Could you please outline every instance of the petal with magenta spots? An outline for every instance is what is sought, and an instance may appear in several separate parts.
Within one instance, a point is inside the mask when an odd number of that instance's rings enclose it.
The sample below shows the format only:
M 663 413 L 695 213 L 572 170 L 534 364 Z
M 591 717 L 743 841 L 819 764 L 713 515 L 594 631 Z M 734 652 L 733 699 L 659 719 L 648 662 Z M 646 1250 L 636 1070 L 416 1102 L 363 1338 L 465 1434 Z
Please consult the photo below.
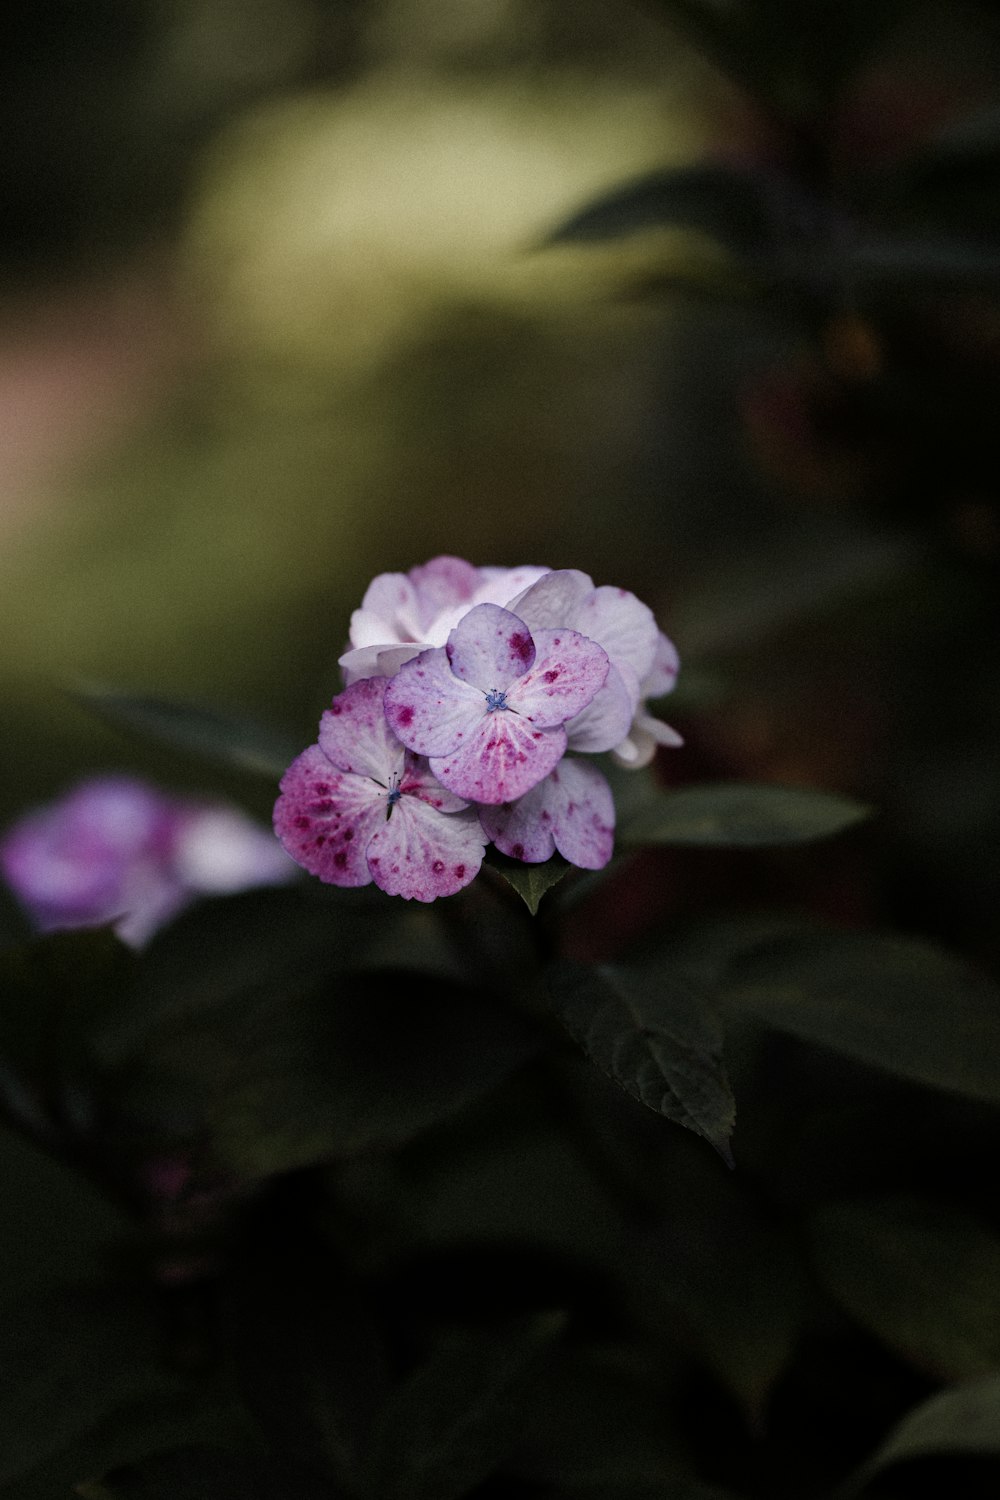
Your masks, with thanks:
M 425 902 L 453 894 L 471 882 L 479 871 L 487 840 L 474 809 L 445 816 L 417 797 L 403 796 L 394 808 L 388 822 L 383 822 L 367 845 L 368 864 L 375 883 L 389 894 Z
M 430 769 L 443 785 L 469 801 L 484 804 L 497 804 L 521 797 L 549 773 L 566 751 L 566 734 L 562 728 L 539 729 L 523 717 L 508 711 L 499 711 L 483 718 L 458 749 L 449 756 L 431 759 Z
M 327 883 L 342 886 L 362 886 L 372 880 L 364 852 L 374 832 L 385 819 L 387 795 L 369 778 L 336 770 L 317 744 L 301 754 L 285 772 L 274 812 L 275 833 L 290 856 L 311 873 Z

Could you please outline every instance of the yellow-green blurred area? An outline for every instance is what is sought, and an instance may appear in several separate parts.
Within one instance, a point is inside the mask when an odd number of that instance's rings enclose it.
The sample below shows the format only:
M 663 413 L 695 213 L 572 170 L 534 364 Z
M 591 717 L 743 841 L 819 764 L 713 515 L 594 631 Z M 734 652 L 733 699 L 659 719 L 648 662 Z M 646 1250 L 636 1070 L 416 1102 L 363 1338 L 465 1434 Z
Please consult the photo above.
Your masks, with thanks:
M 449 551 L 482 563 L 577 565 L 648 598 L 679 646 L 694 700 L 719 659 L 741 652 L 746 675 L 709 747 L 724 770 L 868 790 L 882 727 L 841 711 L 860 679 L 877 699 L 891 675 L 880 645 L 912 624 L 912 598 L 884 581 L 912 576 L 916 543 L 872 498 L 900 488 L 900 408 L 841 431 L 840 395 L 881 371 L 885 347 L 918 347 L 925 326 L 954 349 L 962 317 L 979 361 L 990 360 L 990 300 L 907 303 L 878 324 L 838 288 L 822 310 L 716 291 L 727 275 L 725 251 L 704 232 L 667 227 L 602 243 L 545 243 L 567 218 L 629 178 L 706 161 L 779 163 L 784 149 L 772 116 L 658 0 L 61 0 L 3 20 L 3 149 L 9 193 L 0 324 L 0 411 L 6 460 L 0 480 L 0 676 L 4 698 L 0 816 L 54 793 L 84 769 L 125 763 L 177 783 L 218 784 L 192 764 L 114 737 L 62 695 L 75 680 L 238 707 L 308 734 L 337 681 L 349 614 L 371 576 Z M 959 22 L 932 7 L 914 24 L 894 11 L 891 26 L 859 54 L 836 140 L 839 153 L 892 151 L 954 96 L 984 102 L 991 40 L 973 10 Z M 975 552 L 995 547 L 988 496 L 967 475 L 926 481 Z M 794 67 L 824 54 L 820 32 L 787 42 Z M 755 10 L 749 3 L 706 7 L 718 20 Z

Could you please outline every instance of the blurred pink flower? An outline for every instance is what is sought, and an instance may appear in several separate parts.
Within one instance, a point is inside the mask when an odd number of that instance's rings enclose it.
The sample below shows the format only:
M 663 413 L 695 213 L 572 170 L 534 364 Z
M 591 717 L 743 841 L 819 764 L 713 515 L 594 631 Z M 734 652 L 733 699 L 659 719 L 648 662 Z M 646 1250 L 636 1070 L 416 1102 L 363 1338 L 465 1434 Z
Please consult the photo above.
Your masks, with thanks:
M 113 922 L 120 937 L 136 947 L 142 943 L 199 895 L 233 893 L 256 886 L 284 883 L 295 876 L 295 869 L 271 834 L 233 807 L 171 797 L 135 778 L 108 776 L 84 780 L 61 799 L 26 814 L 0 839 L 0 872 L 40 931 Z

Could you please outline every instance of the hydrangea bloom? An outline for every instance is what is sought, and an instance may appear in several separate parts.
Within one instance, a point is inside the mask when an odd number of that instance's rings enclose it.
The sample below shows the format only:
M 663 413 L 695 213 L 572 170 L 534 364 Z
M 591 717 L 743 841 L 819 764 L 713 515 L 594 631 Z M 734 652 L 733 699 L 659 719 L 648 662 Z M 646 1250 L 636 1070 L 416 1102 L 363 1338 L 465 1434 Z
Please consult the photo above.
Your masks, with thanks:
M 305 868 L 330 884 L 359 887 L 373 881 L 388 893 L 427 902 L 458 891 L 478 874 L 487 840 L 474 809 L 435 779 L 426 762 L 406 749 L 388 726 L 383 701 L 389 680 L 379 676 L 354 683 L 336 698 L 321 720 L 318 743 L 308 748 L 285 773 L 275 811 L 275 830 L 288 852 Z
M 270 834 L 234 808 L 170 797 L 134 778 L 112 776 L 87 779 L 60 800 L 27 814 L 0 840 L 0 871 L 40 931 L 113 922 L 121 939 L 138 947 L 198 895 L 234 893 L 255 886 L 282 883 L 295 877 L 295 868 Z
M 540 630 L 532 634 L 522 619 L 496 605 L 482 604 L 470 611 L 450 634 L 446 647 L 429 650 L 403 665 L 385 690 L 385 713 L 394 731 L 408 748 L 430 757 L 431 769 L 445 787 L 470 800 L 490 806 L 520 798 L 547 775 L 564 755 L 568 739 L 563 725 L 593 701 L 610 671 L 607 655 L 600 646 L 573 630 Z
M 680 736 L 649 713 L 646 700 L 669 693 L 677 677 L 678 656 L 647 606 L 625 589 L 596 585 L 588 575 L 573 569 L 475 567 L 462 559 L 443 555 L 408 572 L 377 576 L 351 620 L 350 649 L 339 659 L 347 687 L 324 716 L 318 740 L 287 771 L 274 817 L 277 830 L 291 855 L 320 878 L 339 885 L 379 884 L 383 889 L 426 901 L 458 889 L 476 874 L 487 841 L 514 859 L 536 864 L 558 852 L 581 868 L 600 869 L 612 855 L 615 817 L 611 789 L 598 769 L 579 757 L 607 752 L 628 768 L 646 765 L 659 745 L 679 745 Z

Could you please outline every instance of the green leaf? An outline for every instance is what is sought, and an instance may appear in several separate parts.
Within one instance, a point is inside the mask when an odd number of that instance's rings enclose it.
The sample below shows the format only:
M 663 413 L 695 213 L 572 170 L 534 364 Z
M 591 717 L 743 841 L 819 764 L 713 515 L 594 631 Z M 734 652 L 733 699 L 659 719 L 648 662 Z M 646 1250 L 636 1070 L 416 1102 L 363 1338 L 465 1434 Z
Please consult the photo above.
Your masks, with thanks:
M 751 257 L 774 253 L 783 238 L 789 207 L 784 201 L 791 187 L 750 168 L 738 168 L 722 164 L 707 164 L 653 172 L 621 185 L 574 214 L 554 231 L 548 243 L 605 241 L 657 228 L 683 228 L 706 233 L 740 256 Z
M 526 1414 L 532 1376 L 545 1351 L 561 1335 L 566 1319 L 558 1312 L 524 1318 L 499 1329 L 462 1331 L 445 1339 L 432 1357 L 390 1399 L 375 1423 L 366 1471 L 367 1492 L 381 1500 L 460 1500 L 496 1470 L 515 1444 Z
M 991 1102 L 1000 1101 L 1000 989 L 963 961 L 921 941 L 861 933 L 819 932 L 782 936 L 731 954 L 720 985 L 728 1008 L 738 1016 L 750 1015 L 767 1026 L 822 1045 L 897 1076 Z
M 0 1096 L 12 1121 L 44 1139 L 63 1122 L 82 1125 L 92 1107 L 91 1084 L 97 1069 L 92 1041 L 107 1015 L 116 1011 L 132 991 L 136 973 L 136 957 L 107 927 L 54 933 L 0 953 L 0 1052 L 4 1065 L 0 1073 Z
M 43 1461 L 101 1422 L 124 1402 L 178 1393 L 181 1382 L 160 1368 L 158 1340 L 148 1310 L 126 1295 L 101 1288 L 55 1288 L 47 1286 L 30 1296 L 23 1295 L 0 1310 L 0 1359 L 5 1373 L 0 1393 L 0 1485 L 31 1472 Z
M 203 761 L 233 767 L 277 780 L 304 747 L 288 736 L 239 713 L 149 696 L 128 694 L 99 684 L 81 684 L 72 689 L 72 695 L 113 727 L 125 730 L 136 736 L 185 753 Z
M 729 1141 L 735 1118 L 735 1105 L 722 1060 L 721 1029 L 713 1000 L 684 974 L 664 967 L 654 969 L 611 965 L 595 968 L 569 963 L 559 965 L 551 972 L 550 985 L 567 1029 L 599 1069 L 641 1103 L 708 1140 L 730 1165 Z
M 232 1330 L 232 1351 L 241 1391 L 256 1423 L 273 1448 L 354 1492 L 359 1478 L 359 1454 L 374 1415 L 386 1396 L 388 1376 L 380 1329 L 368 1308 L 364 1290 L 346 1267 L 331 1259 L 329 1245 L 316 1240 L 313 1200 L 302 1210 L 293 1198 L 282 1213 L 259 1219 L 250 1247 L 230 1281 L 228 1323 Z
M 954 1453 L 991 1455 L 1000 1454 L 1000 1375 L 995 1375 L 945 1389 L 911 1411 L 895 1428 L 869 1461 L 855 1474 L 845 1487 L 844 1493 L 851 1496 L 861 1491 L 877 1473 L 897 1462 L 927 1455 Z
M 256 1178 L 405 1141 L 491 1088 L 531 1055 L 536 1041 L 522 1022 L 483 995 L 435 977 L 400 971 L 330 973 L 279 979 L 179 1018 L 176 1024 L 136 1040 L 136 1053 L 122 1061 L 123 1106 L 134 1121 L 168 1107 L 207 1141 L 215 1161 L 243 1177 Z
M 868 808 L 844 796 L 806 789 L 735 783 L 692 787 L 657 794 L 628 817 L 617 833 L 620 842 L 625 845 L 662 844 L 708 847 L 772 847 L 799 844 L 829 837 L 871 816 Z
M 851 1316 L 925 1373 L 939 1380 L 970 1379 L 1000 1368 L 1000 1240 L 976 1220 L 949 1207 L 921 1200 L 898 1199 L 829 1205 L 815 1215 L 810 1226 L 814 1265 L 823 1284 Z
M 82 1500 L 276 1500 L 337 1500 L 327 1485 L 288 1463 L 264 1454 L 238 1454 L 207 1446 L 192 1445 L 150 1457 L 105 1476 L 101 1481 L 75 1487 Z
M 486 856 L 486 864 L 497 872 L 522 898 L 532 915 L 536 915 L 541 901 L 547 891 L 560 882 L 572 867 L 563 857 L 557 854 L 547 861 L 539 864 L 527 864 L 507 857 L 492 848 Z
M 198 1385 L 178 1392 L 164 1392 L 120 1404 L 55 1454 L 46 1457 L 26 1474 L 2 1487 L 4 1500 L 46 1500 L 73 1493 L 109 1496 L 113 1491 L 86 1482 L 89 1477 L 143 1462 L 148 1456 L 193 1444 L 218 1442 L 248 1446 L 255 1441 L 248 1428 L 245 1407 L 236 1399 Z

